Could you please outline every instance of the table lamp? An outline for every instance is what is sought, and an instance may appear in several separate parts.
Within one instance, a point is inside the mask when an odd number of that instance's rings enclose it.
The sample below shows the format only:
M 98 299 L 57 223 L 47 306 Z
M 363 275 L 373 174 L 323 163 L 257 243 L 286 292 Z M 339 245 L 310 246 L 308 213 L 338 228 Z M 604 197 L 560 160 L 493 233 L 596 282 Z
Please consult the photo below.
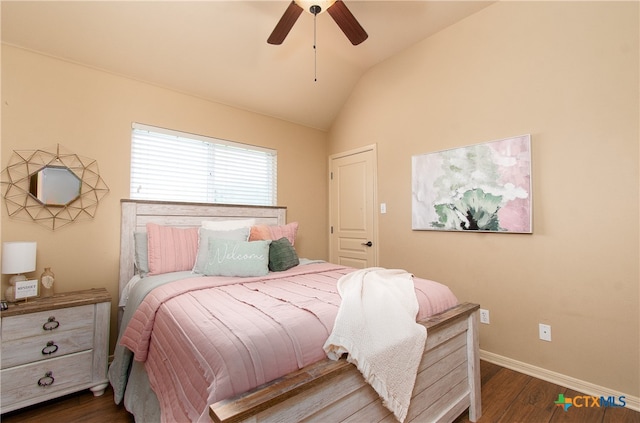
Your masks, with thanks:
M 15 286 L 16 282 L 26 280 L 24 273 L 35 271 L 36 267 L 36 242 L 4 242 L 2 250 L 2 274 L 9 274 L 13 275 L 9 281 L 10 285 L 5 292 L 5 299 L 10 302 L 15 302 Z

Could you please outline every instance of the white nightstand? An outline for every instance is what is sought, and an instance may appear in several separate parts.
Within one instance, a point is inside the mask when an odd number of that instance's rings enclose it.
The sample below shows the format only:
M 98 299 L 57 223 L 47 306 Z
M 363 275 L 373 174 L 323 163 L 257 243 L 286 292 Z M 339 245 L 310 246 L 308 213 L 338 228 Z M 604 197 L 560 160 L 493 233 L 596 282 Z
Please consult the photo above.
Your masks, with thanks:
M 29 299 L 27 303 L 11 304 L 8 309 L 0 312 L 0 340 L 1 346 L 0 365 L 0 412 L 4 413 L 27 406 L 88 388 L 97 396 L 102 395 L 108 385 L 107 370 L 111 298 L 105 288 L 57 294 L 49 298 Z

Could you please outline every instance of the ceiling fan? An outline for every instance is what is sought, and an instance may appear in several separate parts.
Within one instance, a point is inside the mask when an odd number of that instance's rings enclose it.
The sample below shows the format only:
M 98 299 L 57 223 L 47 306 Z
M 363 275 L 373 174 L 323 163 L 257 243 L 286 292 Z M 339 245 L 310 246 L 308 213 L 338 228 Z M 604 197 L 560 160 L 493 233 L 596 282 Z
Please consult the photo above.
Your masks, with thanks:
M 317 0 L 313 1 L 293 0 L 291 2 L 266 42 L 277 45 L 282 44 L 288 34 L 304 9 L 308 6 L 308 11 L 315 16 L 326 10 L 353 45 L 358 45 L 367 39 L 369 36 L 350 11 L 342 0 Z

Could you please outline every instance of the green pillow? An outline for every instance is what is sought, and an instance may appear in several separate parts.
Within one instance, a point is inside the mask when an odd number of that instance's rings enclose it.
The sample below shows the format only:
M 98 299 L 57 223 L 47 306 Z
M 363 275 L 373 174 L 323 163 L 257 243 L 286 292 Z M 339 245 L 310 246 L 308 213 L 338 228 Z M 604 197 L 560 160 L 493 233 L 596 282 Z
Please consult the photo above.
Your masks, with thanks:
M 299 259 L 295 250 L 288 238 L 284 237 L 272 242 L 269 249 L 269 269 L 274 272 L 287 270 L 299 264 Z
M 148 238 L 146 232 L 134 232 L 134 239 L 135 265 L 138 274 L 142 277 L 146 277 L 149 273 L 148 256 Z
M 199 230 L 199 240 L 197 257 L 193 269 L 193 273 L 203 274 L 209 255 L 209 240 L 213 238 L 240 241 L 247 241 L 249 236 L 250 231 L 249 227 L 225 231 L 211 230 L 201 227 Z
M 205 275 L 216 276 L 237 276 L 242 277 L 263 276 L 268 274 L 269 250 L 270 240 L 248 242 L 213 238 L 209 238 L 209 244 L 208 259 L 203 272 Z

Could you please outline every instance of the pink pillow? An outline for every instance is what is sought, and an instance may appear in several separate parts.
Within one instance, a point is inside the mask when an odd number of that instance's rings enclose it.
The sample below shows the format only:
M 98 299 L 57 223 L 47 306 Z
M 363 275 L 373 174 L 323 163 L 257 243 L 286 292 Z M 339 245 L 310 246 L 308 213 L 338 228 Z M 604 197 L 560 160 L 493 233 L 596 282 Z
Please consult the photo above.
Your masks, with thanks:
M 188 228 L 184 229 L 147 223 L 149 275 L 188 270 L 192 269 L 196 260 L 198 245 L 198 228 Z
M 298 222 L 293 222 L 288 224 L 279 226 L 259 225 L 252 226 L 249 238 L 249 241 L 262 240 L 277 240 L 285 236 L 293 246 L 294 245 L 298 227 Z

